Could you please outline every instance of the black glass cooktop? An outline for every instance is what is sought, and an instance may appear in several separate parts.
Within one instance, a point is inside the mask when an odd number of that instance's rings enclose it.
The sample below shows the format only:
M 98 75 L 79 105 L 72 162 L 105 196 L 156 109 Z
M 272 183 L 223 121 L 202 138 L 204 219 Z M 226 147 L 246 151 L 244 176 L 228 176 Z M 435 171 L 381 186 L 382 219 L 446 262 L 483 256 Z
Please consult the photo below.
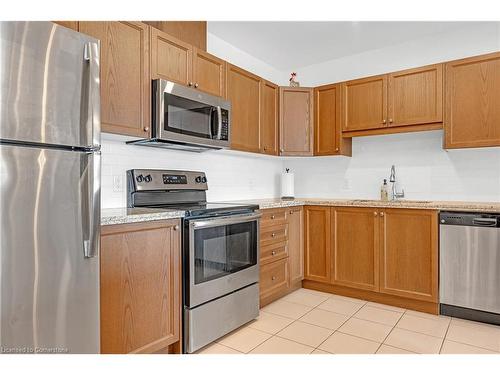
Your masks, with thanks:
M 190 203 L 186 204 L 178 204 L 160 205 L 154 207 L 162 208 L 166 208 L 175 210 L 186 211 L 185 217 L 187 218 L 191 217 L 208 216 L 229 215 L 233 214 L 249 212 L 254 211 L 259 209 L 259 205 L 248 205 L 225 203 L 197 203 L 195 204 Z

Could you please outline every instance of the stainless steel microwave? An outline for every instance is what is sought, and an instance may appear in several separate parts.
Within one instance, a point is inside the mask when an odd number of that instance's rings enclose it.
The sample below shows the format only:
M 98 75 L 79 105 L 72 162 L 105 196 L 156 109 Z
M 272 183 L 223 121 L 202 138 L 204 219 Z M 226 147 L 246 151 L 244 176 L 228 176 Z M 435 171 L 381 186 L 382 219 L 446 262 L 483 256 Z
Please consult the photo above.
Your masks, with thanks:
M 152 81 L 152 126 L 150 139 L 127 142 L 128 143 L 159 147 L 179 149 L 199 152 L 211 149 L 219 149 L 228 148 L 230 144 L 231 104 L 222 98 L 204 93 L 199 90 L 161 79 Z

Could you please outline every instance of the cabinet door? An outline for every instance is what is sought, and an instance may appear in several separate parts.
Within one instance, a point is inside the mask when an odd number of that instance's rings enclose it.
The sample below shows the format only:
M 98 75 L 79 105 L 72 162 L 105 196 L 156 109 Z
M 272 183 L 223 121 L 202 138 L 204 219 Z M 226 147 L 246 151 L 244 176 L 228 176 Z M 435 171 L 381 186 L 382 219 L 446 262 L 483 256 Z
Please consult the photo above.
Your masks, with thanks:
M 331 282 L 331 211 L 330 207 L 320 206 L 306 206 L 304 210 L 305 214 L 305 270 L 304 279 L 314 281 L 329 283 Z
M 399 126 L 429 124 L 442 122 L 443 102 L 443 64 L 428 66 L 389 74 L 388 82 L 388 126 Z
M 386 127 L 387 121 L 387 75 L 381 75 L 357 80 L 349 81 L 342 84 L 343 118 L 343 131 L 355 131 L 371 129 L 377 129 Z
M 334 208 L 333 231 L 333 257 L 334 271 L 332 279 L 334 284 L 366 290 L 377 291 L 379 284 L 379 263 L 378 254 L 379 238 L 378 213 L 377 209 L 365 208 L 349 208 Z
M 279 87 L 267 81 L 263 81 L 262 86 L 261 118 L 261 153 L 272 155 L 278 155 L 278 123 L 279 91 Z
M 55 23 L 61 26 L 71 29 L 75 31 L 78 31 L 78 21 L 53 21 L 53 23 Z
M 445 148 L 456 148 L 500 146 L 500 52 L 446 63 L 445 69 L 446 73 L 445 86 L 446 105 L 445 112 Z
M 225 69 L 226 65 L 225 61 L 199 49 L 194 49 L 193 54 L 193 83 L 195 88 L 212 95 L 223 97 L 225 96 Z
M 227 63 L 227 87 L 226 91 L 227 95 L 227 99 L 231 101 L 232 107 L 231 130 L 231 148 L 244 151 L 259 152 L 260 148 L 260 107 L 261 79 L 257 76 L 233 65 Z
M 162 79 L 186 85 L 192 83 L 192 65 L 192 46 L 168 34 L 151 27 L 151 73 L 152 79 Z
M 343 139 L 341 136 L 341 84 L 333 84 L 315 88 L 314 91 L 314 155 L 351 155 L 351 139 Z
M 152 353 L 166 348 L 180 339 L 181 284 L 180 233 L 178 220 L 171 220 L 145 223 L 106 226 L 102 226 L 101 246 L 100 296 L 101 310 L 101 353 Z
M 293 207 L 287 210 L 288 226 L 288 249 L 289 259 L 290 283 L 292 284 L 297 283 L 304 279 L 304 245 L 303 230 L 304 226 L 303 219 L 303 209 L 300 207 Z
M 381 215 L 380 237 L 381 241 L 380 266 L 380 292 L 393 295 L 432 302 L 438 302 L 438 220 L 436 211 L 401 209 L 386 209 Z
M 79 22 L 79 31 L 101 40 L 100 57 L 101 114 L 101 128 L 103 132 L 115 133 L 141 137 L 148 137 L 150 127 L 150 107 L 151 85 L 149 70 L 149 26 L 138 22 Z
M 289 276 L 288 263 L 286 258 L 267 264 L 260 266 L 259 293 L 261 306 L 268 303 L 272 300 L 280 297 L 286 292 L 289 286 Z
M 298 156 L 305 155 L 313 155 L 313 90 L 309 88 L 302 88 L 280 87 L 280 155 L 294 155 Z

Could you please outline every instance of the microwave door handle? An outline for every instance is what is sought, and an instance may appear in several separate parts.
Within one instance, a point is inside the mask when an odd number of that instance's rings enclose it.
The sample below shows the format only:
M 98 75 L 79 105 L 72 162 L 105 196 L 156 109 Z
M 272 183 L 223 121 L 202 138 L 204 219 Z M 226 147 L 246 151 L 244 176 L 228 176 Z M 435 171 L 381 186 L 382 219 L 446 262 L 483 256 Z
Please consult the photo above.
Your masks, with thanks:
M 222 113 L 221 108 L 220 106 L 216 106 L 217 110 L 218 127 L 217 136 L 217 140 L 221 140 L 222 124 Z

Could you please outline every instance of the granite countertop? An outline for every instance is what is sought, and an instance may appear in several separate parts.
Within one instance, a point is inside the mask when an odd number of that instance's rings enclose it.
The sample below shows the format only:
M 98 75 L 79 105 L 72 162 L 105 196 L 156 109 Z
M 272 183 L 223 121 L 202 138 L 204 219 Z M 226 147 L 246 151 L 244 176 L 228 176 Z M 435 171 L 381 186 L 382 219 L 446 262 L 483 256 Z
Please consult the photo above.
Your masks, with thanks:
M 143 222 L 160 220 L 180 218 L 184 217 L 185 212 L 181 210 L 146 208 L 109 208 L 101 210 L 101 225 L 125 224 L 130 223 Z
M 450 201 L 403 200 L 391 201 L 387 201 L 363 199 L 342 199 L 298 198 L 291 200 L 282 200 L 278 198 L 270 199 L 242 200 L 238 201 L 231 201 L 226 203 L 235 203 L 258 204 L 260 209 L 279 208 L 295 206 L 310 205 L 341 206 L 364 207 L 391 208 L 431 209 L 433 210 L 456 211 L 466 211 L 483 212 L 500 213 L 500 202 L 472 202 Z

